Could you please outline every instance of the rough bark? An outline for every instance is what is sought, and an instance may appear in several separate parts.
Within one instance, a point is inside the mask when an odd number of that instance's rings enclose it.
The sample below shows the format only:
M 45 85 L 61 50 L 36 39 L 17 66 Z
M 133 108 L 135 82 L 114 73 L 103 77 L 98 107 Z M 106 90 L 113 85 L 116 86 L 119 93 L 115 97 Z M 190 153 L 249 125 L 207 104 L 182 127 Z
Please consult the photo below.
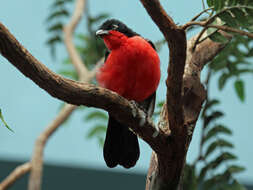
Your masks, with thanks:
M 167 93 L 166 102 L 163 107 L 160 118 L 159 127 L 167 136 L 167 143 L 161 150 L 156 151 L 152 154 L 151 163 L 147 179 L 146 189 L 159 190 L 167 189 L 174 190 L 178 189 L 184 166 L 188 148 L 191 140 L 193 131 L 201 109 L 201 107 L 206 97 L 206 93 L 204 88 L 200 81 L 200 73 L 204 65 L 214 57 L 226 45 L 222 44 L 218 44 L 208 40 L 197 46 L 197 50 L 192 48 L 192 42 L 195 42 L 196 38 L 194 38 L 187 43 L 185 31 L 182 27 L 176 25 L 173 20 L 165 11 L 158 0 L 140 0 L 150 16 L 163 34 L 167 42 L 170 51 L 169 56 L 168 77 L 166 81 L 167 89 Z

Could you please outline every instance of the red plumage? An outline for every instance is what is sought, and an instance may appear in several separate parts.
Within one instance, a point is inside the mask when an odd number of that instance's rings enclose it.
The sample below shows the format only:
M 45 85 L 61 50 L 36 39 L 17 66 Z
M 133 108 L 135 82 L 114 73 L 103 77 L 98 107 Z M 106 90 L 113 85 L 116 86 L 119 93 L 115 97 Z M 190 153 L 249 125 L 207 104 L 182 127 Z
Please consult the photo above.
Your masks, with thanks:
M 101 86 L 111 90 L 130 100 L 134 100 L 140 102 L 144 100 L 148 97 L 155 92 L 158 86 L 160 78 L 160 63 L 159 56 L 150 44 L 146 40 L 139 36 L 128 37 L 121 33 L 117 31 L 111 30 L 108 35 L 103 36 L 103 39 L 107 47 L 110 51 L 110 53 L 104 65 L 102 66 L 97 74 L 97 80 L 100 85 Z

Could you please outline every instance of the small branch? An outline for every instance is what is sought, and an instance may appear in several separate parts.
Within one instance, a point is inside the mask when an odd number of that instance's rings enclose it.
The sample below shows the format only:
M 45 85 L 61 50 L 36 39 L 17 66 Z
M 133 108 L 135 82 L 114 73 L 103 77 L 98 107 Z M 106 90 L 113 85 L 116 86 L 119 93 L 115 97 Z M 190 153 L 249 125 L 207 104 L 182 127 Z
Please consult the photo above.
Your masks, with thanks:
M 43 163 L 43 153 L 45 145 L 47 141 L 51 136 L 59 127 L 71 114 L 74 111 L 76 107 L 77 106 L 66 104 L 65 105 L 58 115 L 48 127 L 39 136 L 36 141 L 34 150 L 33 155 L 31 160 L 32 168 L 29 180 L 28 188 L 29 190 L 40 189 L 41 185 L 41 179 Z
M 205 32 L 207 28 L 206 27 L 202 29 L 199 33 L 194 44 L 193 48 L 191 49 L 195 50 L 196 47 L 199 43 L 200 39 Z
M 208 13 L 209 10 L 212 10 L 212 8 L 207 8 L 209 9 L 205 9 L 191 19 L 191 21 L 195 21 L 196 20 L 204 13 Z
M 252 39 L 253 39 L 253 33 L 248 32 L 241 30 L 226 26 L 218 25 L 209 25 L 206 27 L 211 28 L 216 28 L 223 31 L 227 32 L 231 32 L 236 33 L 241 35 L 246 36 Z
M 78 74 L 81 78 L 79 79 L 81 80 L 88 75 L 88 71 L 83 62 L 80 56 L 77 51 L 73 42 L 73 33 L 82 16 L 82 15 L 84 12 L 86 0 L 76 0 L 75 9 L 72 17 L 69 23 L 63 28 L 65 39 L 64 37 L 64 42 L 65 44 L 70 57 L 71 61 L 75 68 Z
M 0 183 L 0 190 L 5 190 L 10 186 L 16 181 L 24 175 L 29 171 L 30 171 L 31 167 L 31 163 L 30 162 L 26 162 L 28 163 L 25 163 L 17 167 Z
M 190 22 L 185 25 L 181 27 L 185 29 L 187 28 L 187 27 L 196 25 L 208 28 L 216 28 L 225 32 L 231 32 L 246 36 L 253 39 L 253 33 L 248 32 L 238 29 L 237 29 L 230 27 L 222 25 L 212 25 L 214 24 L 207 25 L 206 22 Z

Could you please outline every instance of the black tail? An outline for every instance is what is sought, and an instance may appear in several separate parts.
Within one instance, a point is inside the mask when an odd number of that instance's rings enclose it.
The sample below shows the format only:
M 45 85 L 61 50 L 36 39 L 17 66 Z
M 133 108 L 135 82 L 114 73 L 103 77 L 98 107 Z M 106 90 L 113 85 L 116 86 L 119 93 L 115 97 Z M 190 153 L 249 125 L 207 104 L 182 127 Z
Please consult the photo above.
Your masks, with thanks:
M 124 166 L 122 167 L 128 168 L 133 167 L 136 163 L 139 157 L 140 152 L 139 147 L 137 136 L 132 132 L 125 126 L 120 123 L 116 120 L 109 114 L 108 128 L 107 129 L 105 142 L 104 147 L 104 158 L 107 165 L 107 166 L 111 168 L 117 166 L 118 164 Z M 156 97 L 156 93 L 154 92 L 153 94 L 142 102 L 138 103 L 141 108 L 142 109 L 146 112 L 149 117 L 151 117 L 154 111 L 155 101 Z
M 107 165 L 107 166 L 111 168 L 117 166 L 118 164 L 124 166 L 122 167 L 128 168 L 133 167 L 136 163 L 139 157 L 140 152 L 139 150 L 139 146 L 137 136 L 133 133 L 125 126 L 121 124 L 117 121 L 111 116 L 109 115 L 108 127 L 107 129 L 105 142 L 104 147 L 104 158 Z

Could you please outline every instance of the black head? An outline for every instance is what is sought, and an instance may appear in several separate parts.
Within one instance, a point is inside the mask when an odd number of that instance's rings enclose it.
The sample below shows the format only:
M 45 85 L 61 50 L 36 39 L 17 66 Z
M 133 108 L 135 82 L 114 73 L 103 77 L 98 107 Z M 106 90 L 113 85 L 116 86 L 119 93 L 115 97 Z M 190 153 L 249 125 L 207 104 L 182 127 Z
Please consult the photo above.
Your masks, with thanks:
M 120 32 L 129 37 L 135 36 L 139 36 L 139 34 L 135 32 L 120 21 L 115 19 L 111 19 L 106 21 L 98 28 L 100 29 L 96 32 L 96 36 L 97 35 L 99 36 L 104 35 L 108 33 L 108 31 L 112 30 L 116 30 L 116 31 Z

